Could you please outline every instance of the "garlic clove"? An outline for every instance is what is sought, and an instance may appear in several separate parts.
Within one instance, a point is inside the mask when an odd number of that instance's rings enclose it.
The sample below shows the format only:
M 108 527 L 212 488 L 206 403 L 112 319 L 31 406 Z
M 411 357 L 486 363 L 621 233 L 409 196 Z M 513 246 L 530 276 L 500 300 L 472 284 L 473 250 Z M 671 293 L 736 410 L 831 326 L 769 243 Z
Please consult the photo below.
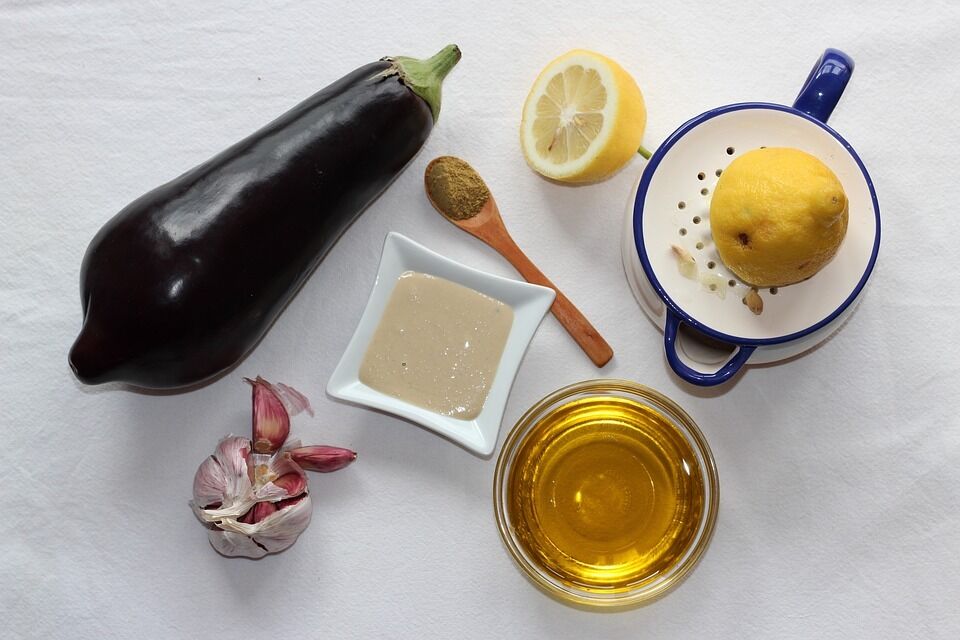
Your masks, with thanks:
M 276 503 L 275 503 L 278 509 L 283 509 L 293 505 L 299 502 L 308 497 L 308 493 L 302 493 L 300 495 L 282 500 Z
M 248 470 L 248 459 L 250 455 L 250 440 L 232 435 L 222 439 L 215 450 L 214 457 L 223 471 L 225 484 L 219 506 L 214 509 L 207 509 L 203 503 L 206 497 L 194 500 L 193 506 L 198 518 L 205 522 L 215 522 L 225 517 L 238 517 L 247 512 L 256 502 Z M 205 466 L 209 470 L 206 460 L 201 466 L 202 470 Z
M 215 531 L 211 531 L 209 538 L 213 547 L 225 555 L 244 555 L 248 557 L 261 557 L 267 553 L 272 553 L 284 550 L 295 542 L 297 538 L 309 525 L 312 515 L 312 504 L 309 495 L 305 494 L 301 500 L 270 515 L 257 523 L 248 524 L 229 517 L 218 524 L 223 533 L 240 534 L 249 539 L 253 547 L 233 537 L 214 536 Z M 226 547 L 230 552 L 224 551 Z
M 214 456 L 223 469 L 226 481 L 225 494 L 228 498 L 232 496 L 236 497 L 249 495 L 252 491 L 248 469 L 248 460 L 250 456 L 251 443 L 247 438 L 231 435 L 220 440 L 215 451 Z
M 254 524 L 262 521 L 272 514 L 277 512 L 278 508 L 274 503 L 268 502 L 258 502 L 252 510 L 253 515 L 252 520 Z
M 205 508 L 215 504 L 222 505 L 227 485 L 226 475 L 221 465 L 214 456 L 208 456 L 196 471 L 193 487 L 193 500 L 198 506 Z
M 275 503 L 269 502 L 259 502 L 254 505 L 254 507 L 238 520 L 241 522 L 249 524 L 255 524 L 263 520 L 277 511 L 278 507 Z
M 339 447 L 317 445 L 291 449 L 286 452 L 292 460 L 306 470 L 322 472 L 331 472 L 344 468 L 355 460 L 357 455 L 354 451 Z
M 273 481 L 274 485 L 286 491 L 288 497 L 294 497 L 303 493 L 307 487 L 307 480 L 304 474 L 293 473 L 289 473 L 280 477 Z
M 258 453 L 271 453 L 280 449 L 289 435 L 290 429 L 290 417 L 288 411 L 270 383 L 258 376 L 256 380 L 244 379 L 252 386 L 253 404 L 253 450 Z

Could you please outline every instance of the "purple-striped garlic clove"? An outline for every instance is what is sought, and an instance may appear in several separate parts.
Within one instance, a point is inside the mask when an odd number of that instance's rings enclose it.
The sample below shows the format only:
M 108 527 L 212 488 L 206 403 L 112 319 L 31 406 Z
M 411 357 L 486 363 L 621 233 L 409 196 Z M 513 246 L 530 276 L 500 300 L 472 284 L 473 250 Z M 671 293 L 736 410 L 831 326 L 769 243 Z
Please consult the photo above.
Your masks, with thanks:
M 321 445 L 316 445 L 291 449 L 287 451 L 292 460 L 306 470 L 321 472 L 331 472 L 344 468 L 355 460 L 358 455 L 353 451 L 345 448 Z
M 252 386 L 253 406 L 253 450 L 258 453 L 273 453 L 281 448 L 289 435 L 290 429 L 290 416 L 284 404 L 270 383 L 258 376 L 255 380 L 245 379 Z
M 295 497 L 305 492 L 307 488 L 307 480 L 305 475 L 297 473 L 289 473 L 279 477 L 273 481 L 274 485 L 281 488 L 287 493 L 287 497 Z

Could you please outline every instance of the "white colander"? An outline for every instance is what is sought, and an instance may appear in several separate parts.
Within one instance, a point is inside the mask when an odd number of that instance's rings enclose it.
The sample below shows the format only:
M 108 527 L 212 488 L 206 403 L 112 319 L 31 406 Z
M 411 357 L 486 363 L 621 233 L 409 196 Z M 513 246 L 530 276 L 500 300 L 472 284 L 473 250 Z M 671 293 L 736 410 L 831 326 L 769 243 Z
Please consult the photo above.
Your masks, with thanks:
M 690 120 L 670 136 L 652 156 L 629 203 L 623 250 L 628 280 L 646 312 L 664 330 L 666 355 L 674 371 L 689 382 L 703 386 L 723 383 L 747 362 L 772 362 L 796 355 L 828 337 L 852 311 L 874 266 L 879 246 L 880 220 L 876 196 L 867 171 L 849 144 L 825 123 L 849 79 L 854 64 L 845 54 L 829 48 L 814 68 L 793 107 L 764 103 L 743 103 L 716 108 Z M 741 300 L 750 289 L 722 264 L 710 234 L 710 196 L 722 172 L 736 156 L 758 147 L 794 147 L 821 159 L 840 179 L 849 200 L 849 228 L 837 255 L 815 277 L 788 287 L 760 290 L 764 312 L 755 316 Z M 681 246 L 694 257 L 701 277 L 695 280 L 682 274 L 672 245 Z M 678 337 L 680 326 L 687 325 L 714 344 L 712 349 Z M 717 344 L 729 346 L 718 351 Z

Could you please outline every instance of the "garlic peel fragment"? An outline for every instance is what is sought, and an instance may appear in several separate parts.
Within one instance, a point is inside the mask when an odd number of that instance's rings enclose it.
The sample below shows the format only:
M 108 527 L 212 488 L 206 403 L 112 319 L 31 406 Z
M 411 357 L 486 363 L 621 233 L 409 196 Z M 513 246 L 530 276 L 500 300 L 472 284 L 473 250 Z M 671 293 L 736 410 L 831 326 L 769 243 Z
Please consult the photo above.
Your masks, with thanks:
M 199 467 L 194 479 L 193 495 L 195 503 L 205 508 L 214 505 L 219 506 L 224 495 L 226 484 L 226 477 L 222 466 L 214 456 L 209 456 Z
M 686 249 L 674 243 L 671 248 L 678 262 L 678 270 L 683 277 L 690 279 L 697 279 L 698 275 L 698 270 L 695 259 Z
M 314 412 L 309 401 L 304 395 L 295 389 L 283 383 L 278 383 L 272 386 L 275 393 L 281 401 L 287 410 L 290 417 L 295 416 L 304 411 L 308 413 L 309 416 L 314 417 Z
M 259 545 L 246 535 L 218 529 L 209 530 L 208 539 L 211 545 L 216 550 L 224 556 L 237 557 L 259 558 L 267 555 L 268 551 Z
M 763 301 L 756 288 L 751 288 L 743 298 L 742 301 L 750 310 L 754 315 L 760 315 L 763 311 Z
M 221 466 L 224 472 L 225 480 L 224 492 L 229 495 L 235 495 L 242 494 L 248 491 L 250 486 L 250 479 L 247 469 L 247 462 L 250 456 L 251 446 L 248 439 L 237 436 L 231 434 L 220 441 L 213 456 Z

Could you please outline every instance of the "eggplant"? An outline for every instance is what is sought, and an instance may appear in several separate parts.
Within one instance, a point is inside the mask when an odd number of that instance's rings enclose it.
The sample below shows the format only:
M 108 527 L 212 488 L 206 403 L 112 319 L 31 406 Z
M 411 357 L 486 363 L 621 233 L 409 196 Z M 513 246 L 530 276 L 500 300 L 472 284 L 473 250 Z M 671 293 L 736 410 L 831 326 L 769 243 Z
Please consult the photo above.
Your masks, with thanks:
M 69 353 L 69 363 L 76 377 L 87 385 L 115 381 L 150 389 L 175 389 L 195 386 L 228 371 L 252 350 L 343 232 L 407 165 L 426 140 L 439 114 L 441 81 L 460 58 L 460 50 L 452 44 L 429 59 L 387 58 L 365 65 L 311 96 L 266 126 L 202 164 L 137 199 L 109 220 L 93 238 L 84 256 L 80 274 L 83 326 Z

